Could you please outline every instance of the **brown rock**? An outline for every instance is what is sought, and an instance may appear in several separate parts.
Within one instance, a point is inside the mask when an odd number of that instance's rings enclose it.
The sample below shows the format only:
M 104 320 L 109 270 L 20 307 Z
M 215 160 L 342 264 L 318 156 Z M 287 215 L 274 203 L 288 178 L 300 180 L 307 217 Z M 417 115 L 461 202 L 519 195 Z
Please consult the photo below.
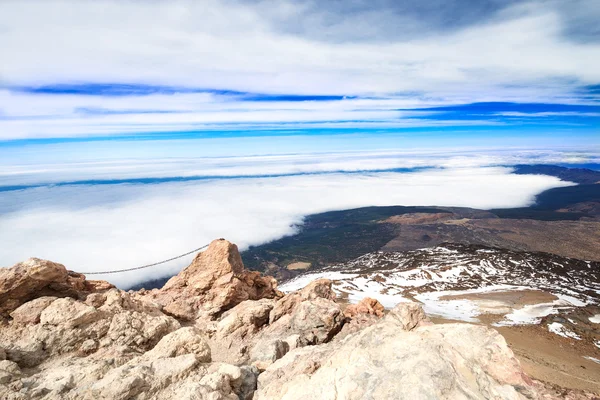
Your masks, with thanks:
M 64 297 L 71 297 L 76 298 L 85 293 L 105 290 L 115 286 L 103 281 L 86 281 L 84 275 L 67 270 L 62 264 L 36 258 L 31 258 L 10 268 L 0 268 L 0 315 L 6 317 L 13 311 L 23 304 L 31 300 L 45 296 Z
M 340 341 L 335 341 L 322 345 L 299 348 L 291 351 L 268 367 L 258 378 L 258 389 L 254 396 L 254 400 L 297 399 L 446 399 L 503 399 L 510 400 L 536 398 L 535 389 L 499 332 L 481 326 L 461 324 L 427 325 L 407 331 L 406 327 L 423 322 L 419 305 L 399 307 L 394 317 L 379 319 L 377 323 L 351 335 Z
M 432 325 L 432 323 L 424 312 L 420 304 L 411 302 L 407 303 L 400 303 L 390 311 L 386 318 L 388 320 L 392 321 L 397 324 L 405 330 L 410 331 L 418 327 L 423 326 Z
M 213 317 L 225 311 L 246 300 L 257 300 L 263 298 L 279 298 L 283 294 L 276 289 L 277 283 L 273 277 L 263 276 L 257 271 L 245 271 L 237 246 L 223 239 L 219 239 L 212 242 L 206 251 L 198 254 L 189 266 L 176 276 L 170 279 L 161 290 L 148 291 L 142 294 L 151 297 L 164 307 L 164 311 L 178 318 L 192 320 L 202 315 Z
M 356 315 L 362 314 L 373 315 L 377 317 L 383 317 L 385 308 L 384 306 L 375 299 L 367 297 L 367 298 L 362 299 L 359 303 L 350 305 L 344 310 L 344 316 L 351 318 L 358 316 Z
M 49 295 L 53 292 L 63 292 L 69 290 L 70 286 L 67 283 L 68 272 L 63 265 L 35 258 L 31 258 L 23 262 L 17 264 L 10 268 L 0 268 L 0 313 L 7 314 L 14 310 L 22 304 L 34 298 Z
M 276 304 L 270 314 L 270 324 L 276 321 L 282 316 L 286 314 L 291 314 L 300 303 L 307 300 L 312 300 L 320 298 L 334 301 L 336 299 L 336 295 L 332 288 L 332 281 L 328 279 L 319 279 L 312 282 L 301 290 L 289 294 L 280 299 Z
M 28 302 L 22 305 L 10 314 L 10 315 L 16 323 L 23 324 L 36 324 L 40 322 L 41 313 L 58 297 L 46 296 L 45 297 L 41 297 Z

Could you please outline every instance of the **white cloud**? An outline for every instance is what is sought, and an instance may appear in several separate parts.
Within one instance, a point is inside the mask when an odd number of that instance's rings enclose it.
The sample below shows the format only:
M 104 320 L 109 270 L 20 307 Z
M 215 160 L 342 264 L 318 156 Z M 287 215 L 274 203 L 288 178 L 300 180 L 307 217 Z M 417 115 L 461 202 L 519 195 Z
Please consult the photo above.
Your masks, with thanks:
M 593 3 L 581 0 L 576 7 L 590 12 L 571 12 L 558 2 L 544 1 L 510 4 L 478 20 L 466 6 L 456 10 L 456 19 L 470 18 L 470 22 L 446 31 L 443 15 L 399 14 L 380 6 L 339 14 L 325 4 L 286 1 L 146 1 L 6 0 L 0 3 L 0 87 L 77 82 L 143 84 L 225 89 L 263 93 L 324 94 L 381 96 L 386 97 L 338 102 L 243 102 L 209 94 L 195 93 L 114 98 L 102 96 L 23 94 L 0 89 L 0 140 L 63 137 L 203 129 L 269 129 L 291 123 L 287 128 L 307 128 L 306 123 L 318 123 L 311 128 L 361 127 L 380 128 L 488 125 L 499 124 L 488 119 L 445 121 L 414 119 L 412 114 L 394 109 L 443 104 L 491 101 L 589 103 L 595 95 L 577 93 L 581 86 L 600 82 L 598 41 L 571 41 L 564 34 L 574 26 L 593 33 L 594 29 L 584 15 L 593 15 Z M 128 110 L 133 114 L 86 115 L 77 110 L 84 108 L 112 111 Z M 393 35 L 398 25 L 409 30 L 411 35 Z M 177 112 L 172 114 L 147 112 L 155 110 Z M 301 26 L 293 28 L 299 17 Z M 435 7 L 426 12 L 437 13 Z
M 502 86 L 524 84 L 533 91 L 542 88 L 564 93 L 563 83 L 553 86 L 552 79 L 568 79 L 583 83 L 600 82 L 600 72 L 595 68 L 600 50 L 599 44 L 570 42 L 561 37 L 566 20 L 560 9 L 546 2 L 514 6 L 484 23 L 468 25 L 456 31 L 381 42 L 330 42 L 274 29 L 285 16 L 298 12 L 293 2 L 253 3 L 206 1 L 201 2 L 73 1 L 40 1 L 3 1 L 0 16 L 0 47 L 4 56 L 0 74 L 7 83 L 29 83 L 83 81 L 88 82 L 135 82 L 158 83 L 264 92 L 295 93 L 395 93 L 405 91 L 421 91 L 500 94 L 511 90 Z
M 16 205 L 23 208 L 4 213 L 0 218 L 0 262 L 6 266 L 31 256 L 41 257 L 64 263 L 68 268 L 82 272 L 130 267 L 163 259 L 192 249 L 219 237 L 225 237 L 243 247 L 262 243 L 293 232 L 291 224 L 300 222 L 304 215 L 323 211 L 373 205 L 446 205 L 485 208 L 522 206 L 531 202 L 536 194 L 546 189 L 568 184 L 552 177 L 509 174 L 510 169 L 497 167 L 477 168 L 468 167 L 408 173 L 333 174 L 271 178 L 249 178 L 149 185 L 122 184 L 109 186 L 46 187 L 3 193 L 4 208 Z M 141 271 L 103 277 L 123 286 L 175 272 L 183 266 L 183 262 Z

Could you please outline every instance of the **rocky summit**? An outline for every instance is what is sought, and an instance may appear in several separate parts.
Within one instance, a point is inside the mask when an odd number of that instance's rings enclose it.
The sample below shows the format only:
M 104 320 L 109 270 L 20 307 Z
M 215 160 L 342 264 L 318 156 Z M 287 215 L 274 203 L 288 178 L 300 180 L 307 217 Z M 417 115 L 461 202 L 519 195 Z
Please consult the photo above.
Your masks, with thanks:
M 62 265 L 39 259 L 31 259 L 0 271 L 0 399 L 178 399 L 244 400 L 293 399 L 492 399 L 592 398 L 584 393 L 557 392 L 528 377 L 500 334 L 487 327 L 463 323 L 433 325 L 418 303 L 405 302 L 388 311 L 375 299 L 367 298 L 357 304 L 346 307 L 338 301 L 329 279 L 315 280 L 299 290 L 286 294 L 278 291 L 276 279 L 245 270 L 236 246 L 224 240 L 216 240 L 185 269 L 160 289 L 125 292 L 106 282 L 86 280 L 84 275 L 70 272 Z

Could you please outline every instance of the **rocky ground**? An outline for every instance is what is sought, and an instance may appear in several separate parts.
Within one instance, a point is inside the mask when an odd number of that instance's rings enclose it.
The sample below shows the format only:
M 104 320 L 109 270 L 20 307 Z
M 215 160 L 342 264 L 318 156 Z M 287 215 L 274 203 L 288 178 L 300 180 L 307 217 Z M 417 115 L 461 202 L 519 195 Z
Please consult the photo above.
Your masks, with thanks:
M 448 244 L 414 251 L 369 253 L 347 263 L 329 267 L 318 272 L 308 272 L 282 284 L 280 289 L 284 291 L 294 290 L 315 279 L 327 278 L 333 280 L 333 288 L 340 297 L 354 303 L 366 297 L 378 298 L 387 308 L 392 308 L 401 302 L 419 301 L 425 310 L 438 323 L 461 321 L 484 325 L 499 330 L 523 363 L 527 372 L 534 377 L 557 385 L 600 392 L 600 267 L 600 263 L 561 257 L 546 253 L 513 251 L 483 246 Z
M 124 292 L 103 281 L 90 281 L 58 264 L 33 258 L 0 271 L 0 399 L 257 399 L 551 399 L 556 398 L 593 399 L 593 393 L 552 387 L 530 378 L 501 335 L 495 329 L 468 323 L 433 324 L 418 303 L 404 302 L 387 311 L 377 300 L 368 298 L 347 307 L 338 301 L 330 280 L 319 279 L 286 294 L 280 292 L 274 279 L 244 269 L 236 246 L 224 240 L 217 240 L 195 258 L 192 264 L 160 289 Z

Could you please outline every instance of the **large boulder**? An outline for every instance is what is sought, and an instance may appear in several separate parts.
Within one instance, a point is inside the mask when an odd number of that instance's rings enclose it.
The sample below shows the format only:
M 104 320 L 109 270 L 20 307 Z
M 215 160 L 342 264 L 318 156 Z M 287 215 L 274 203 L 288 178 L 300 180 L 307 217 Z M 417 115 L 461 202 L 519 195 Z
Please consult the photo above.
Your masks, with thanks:
M 396 310 L 395 315 L 339 341 L 293 350 L 267 368 L 259 377 L 255 400 L 280 399 L 292 400 L 297 399 L 412 399 L 416 398 L 431 399 L 524 399 L 535 394 L 533 384 L 524 374 L 518 362 L 500 334 L 494 330 L 479 326 L 464 324 L 428 325 L 417 305 L 402 304 Z
M 204 252 L 198 254 L 189 266 L 176 276 L 170 279 L 162 289 L 150 291 L 144 293 L 163 306 L 163 310 L 167 313 L 183 320 L 193 320 L 199 317 L 214 317 L 219 315 L 246 300 L 256 300 L 264 298 L 279 298 L 283 294 L 276 289 L 277 283 L 273 277 L 263 276 L 257 271 L 245 271 L 237 246 L 223 239 L 219 239 L 212 242 Z
M 31 258 L 10 268 L 0 268 L 0 316 L 6 316 L 23 304 L 33 299 L 46 296 L 65 297 L 77 297 L 84 293 L 106 290 L 115 286 L 106 282 L 100 281 L 86 281 L 84 275 L 69 271 L 61 264 L 36 258 Z
M 270 323 L 274 322 L 284 315 L 291 314 L 300 303 L 307 300 L 312 300 L 320 298 L 327 299 L 333 301 L 336 299 L 336 295 L 332 288 L 332 281 L 328 279 L 319 279 L 312 282 L 301 290 L 287 294 L 276 303 L 270 314 Z
M 311 284 L 299 292 L 286 295 L 276 303 L 270 314 L 270 324 L 259 333 L 249 353 L 251 364 L 263 370 L 278 359 L 284 356 L 289 350 L 305 346 L 325 343 L 329 341 L 340 332 L 346 321 L 340 306 L 330 298 L 335 298 L 331 289 L 331 280 L 319 280 Z

